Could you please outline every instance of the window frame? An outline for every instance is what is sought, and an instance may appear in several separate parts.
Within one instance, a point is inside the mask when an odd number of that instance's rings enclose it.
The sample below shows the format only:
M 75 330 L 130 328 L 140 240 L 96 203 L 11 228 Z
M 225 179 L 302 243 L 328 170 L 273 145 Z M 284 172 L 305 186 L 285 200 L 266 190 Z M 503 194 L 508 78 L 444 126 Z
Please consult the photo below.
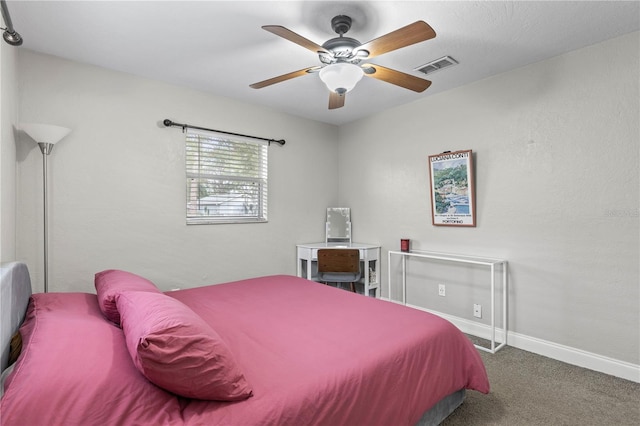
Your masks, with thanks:
M 268 142 L 241 136 L 225 134 L 211 131 L 187 129 L 185 136 L 185 159 L 186 207 L 185 216 L 187 225 L 262 223 L 268 223 Z M 239 192 L 234 198 L 247 197 L 257 203 L 245 203 L 241 208 L 251 213 L 255 208 L 255 213 L 224 214 L 202 213 L 203 206 L 200 202 L 204 197 L 199 196 L 202 188 L 231 187 L 244 184 L 249 183 L 243 188 L 250 190 Z M 229 196 L 229 193 L 213 191 L 208 197 Z M 247 158 L 251 159 L 248 169 L 240 164 Z M 240 208 L 238 204 L 234 207 L 225 206 L 226 209 Z M 197 148 L 197 153 L 193 154 L 193 143 Z M 207 155 L 203 155 L 204 149 L 210 151 Z M 252 184 L 256 186 L 255 190 L 251 189 Z M 194 188 L 194 179 L 198 181 Z M 229 161 L 219 161 L 224 158 Z M 199 204 L 194 207 L 194 201 Z M 203 210 L 208 211 L 206 205 Z

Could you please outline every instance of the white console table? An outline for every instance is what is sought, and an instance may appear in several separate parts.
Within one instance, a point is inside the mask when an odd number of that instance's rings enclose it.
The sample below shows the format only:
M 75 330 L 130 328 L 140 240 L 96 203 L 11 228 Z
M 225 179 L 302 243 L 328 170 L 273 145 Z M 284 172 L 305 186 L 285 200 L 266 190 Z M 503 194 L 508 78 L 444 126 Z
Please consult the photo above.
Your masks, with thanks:
M 389 298 L 391 299 L 391 275 L 392 256 L 401 256 L 402 280 L 402 303 L 406 305 L 406 264 L 407 258 L 419 258 L 472 264 L 489 266 L 491 275 L 490 283 L 491 301 L 491 348 L 486 348 L 482 346 L 476 345 L 478 349 L 489 352 L 493 354 L 506 345 L 507 335 L 507 261 L 502 259 L 498 259 L 461 255 L 423 251 L 388 251 L 388 265 L 389 271 L 388 278 L 388 284 Z M 501 267 L 502 277 L 502 315 L 503 313 L 502 324 L 503 338 L 500 344 L 496 346 L 495 300 L 496 275 L 496 267 Z
M 309 243 L 297 245 L 297 276 L 312 280 L 317 280 L 317 253 L 318 249 L 328 248 L 335 249 L 358 249 L 362 265 L 362 274 L 363 278 L 360 282 L 364 284 L 364 295 L 370 296 L 370 289 L 379 292 L 380 282 L 380 245 L 361 243 Z

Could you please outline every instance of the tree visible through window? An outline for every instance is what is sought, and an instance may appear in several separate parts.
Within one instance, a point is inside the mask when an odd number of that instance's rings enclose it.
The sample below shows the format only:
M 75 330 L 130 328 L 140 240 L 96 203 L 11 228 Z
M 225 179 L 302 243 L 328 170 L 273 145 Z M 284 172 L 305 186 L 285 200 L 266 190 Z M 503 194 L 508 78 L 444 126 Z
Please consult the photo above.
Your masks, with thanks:
M 207 133 L 188 130 L 186 139 L 187 224 L 230 223 L 261 222 L 267 221 L 267 183 L 268 153 L 267 144 L 259 141 L 255 142 L 218 133 Z

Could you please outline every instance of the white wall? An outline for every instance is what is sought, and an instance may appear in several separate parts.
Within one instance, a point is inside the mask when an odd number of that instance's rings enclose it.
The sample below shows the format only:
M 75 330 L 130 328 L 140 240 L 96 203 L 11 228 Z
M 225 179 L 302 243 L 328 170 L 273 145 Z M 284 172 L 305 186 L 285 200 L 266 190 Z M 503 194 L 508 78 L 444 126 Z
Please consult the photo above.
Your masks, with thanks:
M 16 252 L 16 150 L 14 126 L 17 114 L 16 52 L 17 48 L 0 41 L 0 170 L 0 262 L 6 262 L 15 260 Z
M 399 249 L 399 238 L 412 238 L 413 248 L 503 258 L 510 262 L 509 324 L 511 331 L 634 364 L 640 364 L 639 223 L 639 33 L 635 33 L 411 103 L 340 128 L 340 200 L 354 209 L 359 239 L 383 244 L 383 259 L 388 249 Z M 433 227 L 430 218 L 428 155 L 462 149 L 474 149 L 478 224 L 475 228 Z M 435 286 L 424 293 L 415 288 L 428 282 L 450 277 L 413 276 L 414 303 L 429 309 L 438 298 Z M 459 309 L 454 299 L 446 298 L 451 309 Z M 366 152 L 362 161 L 348 161 Z M 472 314 L 472 300 L 463 309 Z
M 71 128 L 72 133 L 56 145 L 49 158 L 50 214 L 50 291 L 93 291 L 93 273 L 108 268 L 120 268 L 143 274 L 164 289 L 196 286 L 275 273 L 295 273 L 295 243 L 323 239 L 325 208 L 337 202 L 337 129 L 333 126 L 305 120 L 196 91 L 23 50 L 19 55 L 20 78 L 20 120 L 55 124 Z M 223 130 L 286 140 L 286 146 L 272 145 L 269 149 L 269 222 L 263 224 L 206 225 L 185 226 L 184 136 L 179 128 L 160 128 L 157 123 L 165 119 Z M 31 272 L 35 292 L 42 291 L 42 157 L 39 148 L 24 135 L 18 147 L 18 257 L 26 260 Z

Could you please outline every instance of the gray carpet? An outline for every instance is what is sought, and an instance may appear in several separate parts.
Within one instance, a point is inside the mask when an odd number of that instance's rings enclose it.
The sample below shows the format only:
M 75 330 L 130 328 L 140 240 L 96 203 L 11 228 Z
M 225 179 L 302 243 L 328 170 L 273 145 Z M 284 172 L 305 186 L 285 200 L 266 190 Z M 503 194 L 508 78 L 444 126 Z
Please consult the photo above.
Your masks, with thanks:
M 582 425 L 606 426 L 611 425 L 640 425 L 640 384 L 571 365 L 507 346 L 494 354 L 481 352 L 489 377 L 492 391 L 487 395 L 468 390 L 465 402 L 440 426 L 475 425 Z

